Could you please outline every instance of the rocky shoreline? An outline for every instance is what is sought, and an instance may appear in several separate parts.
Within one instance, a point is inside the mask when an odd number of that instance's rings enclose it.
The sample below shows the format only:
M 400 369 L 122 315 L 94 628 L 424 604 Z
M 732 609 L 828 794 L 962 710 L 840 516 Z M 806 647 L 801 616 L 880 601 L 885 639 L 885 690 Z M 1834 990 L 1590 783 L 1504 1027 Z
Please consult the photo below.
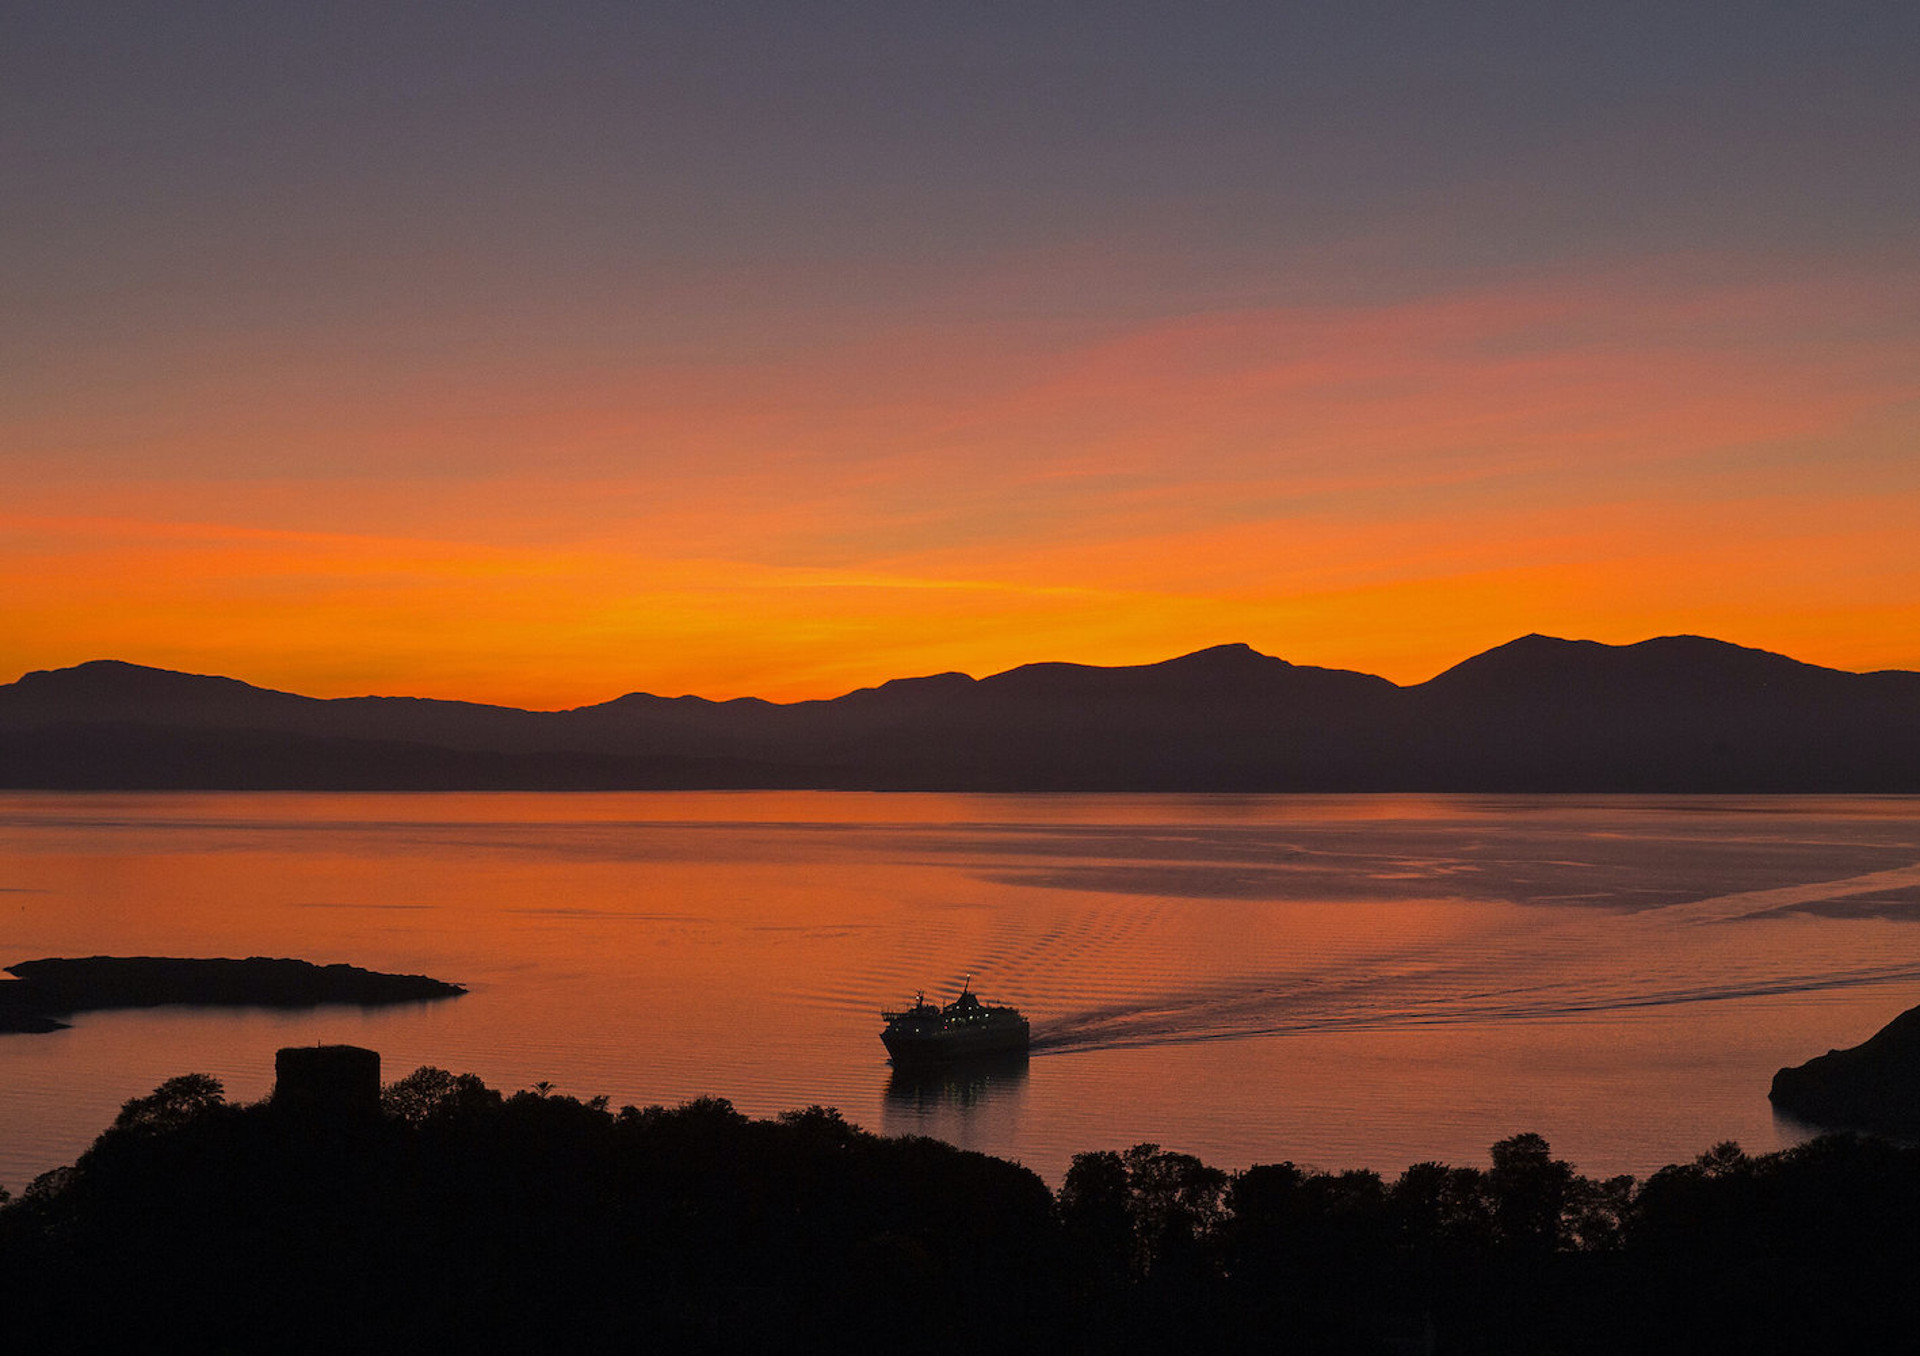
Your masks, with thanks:
M 1920 1137 L 1920 1007 L 1905 1011 L 1860 1045 L 1831 1051 L 1797 1066 L 1782 1068 L 1775 1074 L 1768 1097 L 1777 1109 L 1816 1127 L 1867 1131 L 1907 1138 Z

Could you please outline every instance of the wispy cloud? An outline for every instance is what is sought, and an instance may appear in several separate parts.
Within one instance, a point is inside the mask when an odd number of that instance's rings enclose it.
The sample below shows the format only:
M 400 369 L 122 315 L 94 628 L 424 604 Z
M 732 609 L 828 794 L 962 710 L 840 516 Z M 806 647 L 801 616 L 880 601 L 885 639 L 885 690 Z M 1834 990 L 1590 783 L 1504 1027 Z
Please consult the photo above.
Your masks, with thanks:
M 1411 680 L 1521 630 L 1553 629 L 1627 640 L 1656 629 L 1715 630 L 1856 665 L 1912 664 L 1910 525 L 1920 507 L 1920 470 L 1902 450 L 1920 430 L 1920 289 L 1911 273 L 1714 276 L 1685 260 L 1361 303 L 1255 307 L 1037 329 L 1007 348 L 990 328 L 899 321 L 811 350 L 595 372 L 544 388 L 538 371 L 472 410 L 443 408 L 444 389 L 355 411 L 337 427 L 272 384 L 230 421 L 217 413 L 155 436 L 148 475 L 103 477 L 19 437 L 1 566 L 10 579 L 0 654 L 22 668 L 112 654 L 272 679 L 564 705 L 631 687 L 817 696 L 909 671 L 994 668 L 1044 656 L 1127 663 L 1236 638 L 1306 661 L 1354 664 Z M 238 476 L 219 469 L 265 438 L 303 447 L 348 440 L 367 452 L 323 477 L 293 454 L 284 473 Z

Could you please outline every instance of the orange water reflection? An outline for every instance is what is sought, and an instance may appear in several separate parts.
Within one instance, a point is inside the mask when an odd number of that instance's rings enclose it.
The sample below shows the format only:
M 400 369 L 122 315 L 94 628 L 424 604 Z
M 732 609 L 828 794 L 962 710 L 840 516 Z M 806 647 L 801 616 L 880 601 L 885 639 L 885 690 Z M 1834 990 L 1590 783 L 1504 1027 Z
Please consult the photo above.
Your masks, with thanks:
M 452 1002 L 374 1011 L 93 1013 L 54 1037 L 0 1037 L 0 1180 L 17 1189 L 31 1172 L 73 1157 L 125 1099 L 189 1068 L 220 1074 L 237 1097 L 264 1095 L 278 1044 L 336 1039 L 380 1048 L 390 1078 L 425 1062 L 473 1072 L 509 1090 L 547 1079 L 566 1092 L 645 1104 L 715 1093 L 758 1115 L 822 1101 L 873 1129 L 941 1135 L 1058 1174 L 1073 1151 L 1155 1140 L 1229 1166 L 1280 1159 L 1391 1170 L 1422 1157 L 1478 1162 L 1494 1138 L 1535 1128 L 1589 1172 L 1644 1171 L 1730 1136 L 1762 1149 L 1776 1140 L 1764 1093 L 1774 1067 L 1862 1039 L 1920 995 L 1920 887 L 1920 803 L 1912 799 L 719 795 L 21 795 L 0 797 L 0 957 L 76 954 L 292 955 L 453 978 L 474 991 Z M 1018 1003 L 1036 1022 L 1036 1053 L 1020 1074 L 909 1088 L 890 1076 L 876 1012 L 921 988 L 941 993 L 969 970 L 988 997 Z

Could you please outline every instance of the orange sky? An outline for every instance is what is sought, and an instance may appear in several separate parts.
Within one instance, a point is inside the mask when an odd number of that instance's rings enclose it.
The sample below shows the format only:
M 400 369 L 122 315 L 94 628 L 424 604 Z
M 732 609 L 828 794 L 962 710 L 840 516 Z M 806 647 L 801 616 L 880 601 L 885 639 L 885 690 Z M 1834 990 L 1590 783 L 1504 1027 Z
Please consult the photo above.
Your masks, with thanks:
M 1138 664 L 1225 642 L 1412 683 L 1527 631 L 1616 642 L 1700 632 L 1849 670 L 1920 664 L 1920 181 L 1912 152 L 1920 121 L 1904 8 L 1814 25 L 1787 0 L 1755 6 L 1738 33 L 1685 7 L 1514 15 L 1501 5 L 1191 13 L 1128 0 L 1098 32 L 1046 10 L 922 18 L 864 2 L 808 18 L 745 0 L 729 11 L 561 6 L 540 22 L 430 3 L 382 17 L 155 9 L 110 32 L 50 8 L 0 58 L 0 180 L 12 186 L 0 240 L 0 677 L 105 657 L 222 675 L 317 695 L 393 692 L 557 708 L 639 691 L 802 698 L 949 668 L 981 675 L 1039 659 Z
M 1873 282 L 1845 276 L 1775 285 L 1691 284 L 1679 264 L 1656 270 L 1492 288 L 1391 305 L 1256 309 L 1154 319 L 1058 343 L 909 325 L 775 362 L 565 373 L 448 372 L 481 393 L 482 409 L 435 389 L 368 402 L 338 420 L 266 360 L 247 376 L 256 401 L 225 412 L 155 414 L 99 436 L 178 444 L 177 460 L 212 473 L 143 481 L 57 474 L 64 415 L 14 433 L 46 444 L 48 472 L 13 492 L 1 518 L 14 587 L 0 606 L 0 664 L 18 671 L 114 656 L 323 695 L 376 691 L 556 707 L 640 691 L 821 697 L 895 676 L 958 668 L 978 675 L 1036 659 L 1139 663 L 1234 639 L 1297 662 L 1356 667 L 1409 683 L 1527 630 L 1621 642 L 1680 631 L 1714 635 L 1845 668 L 1920 667 L 1919 343 L 1877 313 L 1897 311 Z M 221 473 L 262 437 L 352 440 L 406 469 L 387 477 L 371 456 L 347 475 L 261 479 Z M 157 412 L 197 396 L 172 388 L 151 397 Z

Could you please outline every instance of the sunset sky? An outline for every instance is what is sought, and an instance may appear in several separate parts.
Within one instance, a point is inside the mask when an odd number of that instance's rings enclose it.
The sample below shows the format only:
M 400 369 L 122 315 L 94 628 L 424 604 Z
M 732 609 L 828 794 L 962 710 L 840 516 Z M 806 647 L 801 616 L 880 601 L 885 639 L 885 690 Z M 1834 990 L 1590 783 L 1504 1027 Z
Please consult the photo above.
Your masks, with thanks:
M 0 677 L 109 656 L 326 696 L 381 692 L 565 707 L 634 691 L 804 698 L 947 668 L 983 674 L 1039 659 L 1138 664 L 1223 642 L 1412 682 L 1530 630 L 1616 642 L 1699 632 L 1847 669 L 1920 668 L 1920 4 L 1876 4 L 996 3 L 88 3 L 0 6 Z

